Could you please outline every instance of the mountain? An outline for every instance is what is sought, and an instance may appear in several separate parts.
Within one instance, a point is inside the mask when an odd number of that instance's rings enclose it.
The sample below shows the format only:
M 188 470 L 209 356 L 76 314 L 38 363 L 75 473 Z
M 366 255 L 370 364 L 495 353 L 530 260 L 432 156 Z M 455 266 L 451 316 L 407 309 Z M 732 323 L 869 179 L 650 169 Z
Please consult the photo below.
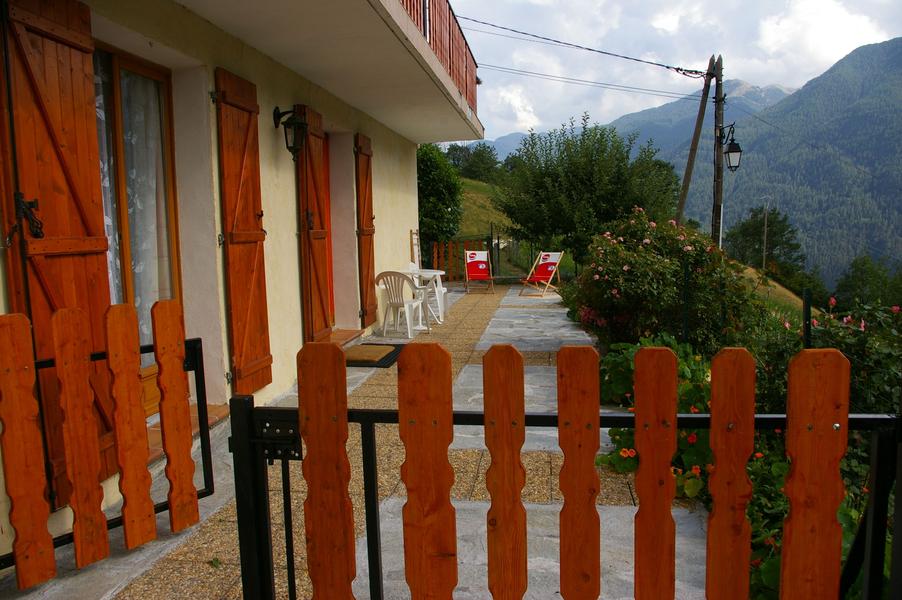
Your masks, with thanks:
M 515 132 L 500 137 L 494 140 L 484 140 L 477 142 L 473 142 L 466 145 L 472 146 L 478 143 L 483 143 L 495 148 L 498 158 L 502 161 L 509 155 L 516 151 L 519 146 L 522 139 L 529 135 L 521 132 Z
M 749 209 L 768 202 L 787 215 L 796 227 L 810 266 L 818 267 L 830 288 L 855 256 L 863 254 L 896 262 L 902 257 L 902 149 L 902 37 L 858 48 L 794 93 L 752 115 L 736 115 L 735 137 L 744 150 L 740 170 L 724 175 L 724 231 L 747 215 Z M 713 121 L 703 131 L 685 214 L 706 226 L 710 223 L 713 173 L 711 150 L 713 143 Z M 660 157 L 673 163 L 681 174 L 687 159 L 691 133 L 688 129 L 683 143 L 662 152 Z M 728 97 L 727 107 L 738 102 Z
M 623 136 L 636 133 L 641 144 L 650 138 L 663 155 L 668 154 L 691 138 L 697 116 L 700 95 L 702 90 L 700 89 L 694 94 L 667 104 L 623 116 L 610 123 Z M 796 90 L 777 85 L 758 87 L 741 80 L 725 80 L 724 85 L 724 93 L 727 99 L 725 106 L 725 123 L 731 123 L 778 103 Z M 710 120 L 713 127 L 713 111 L 709 103 L 709 109 L 706 113 L 706 122 Z M 714 94 L 713 85 L 708 98 L 713 99 Z

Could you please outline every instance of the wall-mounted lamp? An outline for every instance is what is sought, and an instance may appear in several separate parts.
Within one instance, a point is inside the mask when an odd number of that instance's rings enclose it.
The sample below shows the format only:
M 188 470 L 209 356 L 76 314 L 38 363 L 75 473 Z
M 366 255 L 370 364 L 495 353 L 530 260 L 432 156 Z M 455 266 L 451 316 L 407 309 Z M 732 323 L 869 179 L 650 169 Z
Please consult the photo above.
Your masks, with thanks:
M 305 124 L 303 120 L 295 114 L 295 110 L 280 111 L 279 107 L 275 106 L 273 113 L 273 121 L 276 129 L 282 126 L 284 130 L 285 142 L 287 150 L 292 154 L 292 158 L 296 160 L 301 148 L 303 144 L 303 129 Z
M 734 134 L 735 122 L 727 126 L 722 127 L 720 132 L 721 140 L 726 137 L 724 131 L 728 131 L 729 135 L 729 139 L 723 152 L 725 156 L 727 164 L 727 168 L 732 172 L 736 171 L 740 165 L 742 150 L 738 142 L 735 141 Z

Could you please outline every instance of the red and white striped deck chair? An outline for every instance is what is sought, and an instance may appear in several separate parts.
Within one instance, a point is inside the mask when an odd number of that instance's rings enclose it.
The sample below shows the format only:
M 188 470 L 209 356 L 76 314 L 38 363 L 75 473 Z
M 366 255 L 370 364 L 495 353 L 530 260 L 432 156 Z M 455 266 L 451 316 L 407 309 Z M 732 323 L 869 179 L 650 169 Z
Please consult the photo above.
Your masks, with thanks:
M 491 264 L 489 260 L 488 251 L 483 251 L 467 250 L 465 253 L 466 269 L 465 270 L 466 280 L 465 284 L 466 292 L 469 293 L 471 282 L 478 281 L 487 283 L 486 290 L 494 293 L 494 285 Z
M 520 292 L 521 297 L 531 287 L 541 292 L 543 298 L 549 289 L 556 292 L 559 288 L 552 284 L 552 280 L 556 275 L 558 284 L 560 285 L 559 265 L 564 253 L 562 252 L 540 252 L 535 261 L 527 277 L 520 282 L 524 285 Z

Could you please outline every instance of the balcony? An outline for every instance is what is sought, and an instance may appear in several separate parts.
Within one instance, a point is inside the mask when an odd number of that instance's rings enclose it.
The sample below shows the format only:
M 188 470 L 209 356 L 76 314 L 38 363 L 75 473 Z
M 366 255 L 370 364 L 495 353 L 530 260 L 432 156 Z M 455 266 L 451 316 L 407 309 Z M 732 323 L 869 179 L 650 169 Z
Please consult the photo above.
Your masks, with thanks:
M 482 138 L 484 129 L 476 114 L 476 64 L 447 0 L 428 0 L 428 7 L 418 2 L 391 0 L 269 0 L 264 11 L 258 4 L 239 0 L 179 0 L 182 5 L 350 105 L 369 115 L 410 140 L 418 143 Z M 284 98 L 275 102 L 290 103 L 298 99 Z

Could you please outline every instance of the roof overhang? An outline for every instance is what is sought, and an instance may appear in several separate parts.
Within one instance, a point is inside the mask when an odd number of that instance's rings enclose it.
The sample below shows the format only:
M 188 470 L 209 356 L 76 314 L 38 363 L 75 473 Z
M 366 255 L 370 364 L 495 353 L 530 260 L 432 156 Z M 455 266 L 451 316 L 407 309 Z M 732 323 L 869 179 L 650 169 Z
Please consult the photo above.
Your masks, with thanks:
M 483 126 L 398 0 L 269 0 L 263 4 L 244 0 L 178 0 L 187 8 L 402 135 L 416 143 L 483 138 Z

